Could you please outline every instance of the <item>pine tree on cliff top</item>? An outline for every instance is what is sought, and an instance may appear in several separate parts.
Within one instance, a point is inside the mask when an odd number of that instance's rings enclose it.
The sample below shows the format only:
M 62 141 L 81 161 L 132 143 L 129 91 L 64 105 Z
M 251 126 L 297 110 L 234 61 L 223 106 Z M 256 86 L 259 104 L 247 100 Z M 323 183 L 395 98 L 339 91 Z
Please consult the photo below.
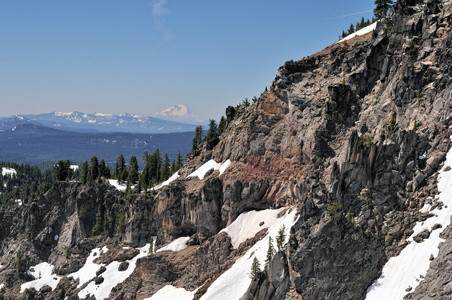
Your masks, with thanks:
M 386 14 L 390 8 L 393 3 L 393 1 L 391 0 L 375 0 L 374 4 L 376 5 L 374 12 L 375 17 L 379 19 L 380 18 L 386 15 Z

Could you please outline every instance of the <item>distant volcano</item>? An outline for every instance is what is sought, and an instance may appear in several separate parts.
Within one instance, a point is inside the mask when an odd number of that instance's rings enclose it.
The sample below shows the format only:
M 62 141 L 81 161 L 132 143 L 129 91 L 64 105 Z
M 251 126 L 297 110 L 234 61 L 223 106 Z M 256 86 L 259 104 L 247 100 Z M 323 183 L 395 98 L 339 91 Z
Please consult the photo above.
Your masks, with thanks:
M 182 104 L 176 104 L 172 106 L 160 111 L 156 113 L 156 116 L 163 119 L 174 121 L 193 123 L 205 123 L 205 119 L 204 121 L 199 115 L 193 113 L 188 107 Z

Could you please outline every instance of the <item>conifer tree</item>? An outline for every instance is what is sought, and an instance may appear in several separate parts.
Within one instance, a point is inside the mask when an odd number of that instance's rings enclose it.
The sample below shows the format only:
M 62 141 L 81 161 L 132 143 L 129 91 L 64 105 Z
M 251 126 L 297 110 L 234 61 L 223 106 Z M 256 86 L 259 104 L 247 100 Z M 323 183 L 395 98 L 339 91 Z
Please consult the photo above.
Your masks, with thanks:
M 153 172 L 151 174 L 151 178 L 154 179 L 155 182 L 159 182 L 160 180 L 161 169 L 162 163 L 161 157 L 158 147 L 154 152 L 151 157 L 151 163 Z
M 366 27 L 366 25 L 364 17 L 363 16 L 360 22 L 360 27 L 362 28 Z
M 352 24 L 351 24 L 349 29 L 348 32 L 350 34 L 354 33 L 355 31 L 354 25 Z
M 216 123 L 214 119 L 210 119 L 209 124 L 209 128 L 205 138 L 205 141 L 208 143 L 212 143 L 218 136 L 218 128 Z
M 251 272 L 250 277 L 253 279 L 257 274 L 261 272 L 260 265 L 259 261 L 256 256 L 255 256 L 253 260 L 251 268 Z
M 221 136 L 225 129 L 227 124 L 227 121 L 225 117 L 223 115 L 220 119 L 220 121 L 218 127 L 218 136 Z
M 165 153 L 164 156 L 161 169 L 161 173 L 160 180 L 163 181 L 167 180 L 170 176 L 170 161 L 167 153 Z
M 70 161 L 68 160 L 65 161 L 61 160 L 57 162 L 57 163 L 54 167 L 54 175 L 57 181 L 67 181 L 71 179 L 72 178 L 73 172 L 70 166 Z
M 246 98 L 242 101 L 242 105 L 246 107 L 250 106 L 250 102 L 249 102 L 248 98 Z
M 136 156 L 131 156 L 129 160 L 128 176 L 128 180 L 131 185 L 135 184 L 138 180 L 139 173 L 138 172 L 138 162 Z
M 379 19 L 386 15 L 386 14 L 390 8 L 393 3 L 393 1 L 391 0 L 375 0 L 374 4 L 376 5 L 375 9 L 374 10 L 374 16 L 378 19 Z
M 103 216 L 102 211 L 100 206 L 96 215 L 96 222 L 92 230 L 92 232 L 93 236 L 100 235 L 103 231 Z
M 192 141 L 192 153 L 196 151 L 202 143 L 203 141 L 203 130 L 202 126 L 197 126 L 195 130 L 195 135 Z
M 89 170 L 91 174 L 91 177 L 92 181 L 97 180 L 99 177 L 99 167 L 98 158 L 95 156 L 94 155 L 91 159 L 90 167 Z
M 105 163 L 105 160 L 103 159 L 102 158 L 99 164 L 99 177 L 105 177 L 109 178 L 106 176 L 107 172 L 107 167 Z
M 268 242 L 268 248 L 265 261 L 265 266 L 268 266 L 269 263 L 272 259 L 275 252 L 275 251 L 272 238 L 270 235 Z
M 117 159 L 116 162 L 114 176 L 114 178 L 118 180 L 118 184 L 122 182 L 123 174 L 125 170 L 125 159 L 123 155 L 124 154 L 120 154 Z
M 342 31 L 341 38 L 345 38 L 347 35 L 347 34 L 343 29 Z
M 183 159 L 181 154 L 179 150 L 178 153 L 176 157 L 176 163 L 175 165 L 176 171 L 180 169 L 183 165 Z
M 171 164 L 171 172 L 169 173 L 173 174 L 177 171 L 176 167 L 176 163 L 174 159 Z
M 284 223 L 283 225 L 278 231 L 278 233 L 276 239 L 276 244 L 279 252 L 283 247 L 283 245 L 286 237 L 285 230 L 286 229 Z

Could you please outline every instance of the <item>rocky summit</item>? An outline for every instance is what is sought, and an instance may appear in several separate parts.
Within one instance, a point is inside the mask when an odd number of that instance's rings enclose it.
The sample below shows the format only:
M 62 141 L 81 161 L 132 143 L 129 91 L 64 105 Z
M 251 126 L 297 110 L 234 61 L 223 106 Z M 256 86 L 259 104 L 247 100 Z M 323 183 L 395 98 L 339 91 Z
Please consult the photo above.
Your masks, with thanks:
M 270 88 L 252 105 L 226 108 L 227 125 L 219 139 L 206 143 L 192 153 L 181 170 L 166 182 L 146 193 L 125 196 L 105 180 L 89 186 L 74 182 L 60 182 L 30 204 L 18 205 L 0 210 L 1 223 L 0 228 L 0 299 L 404 299 L 451 299 L 450 269 L 452 236 L 448 208 L 451 200 L 452 128 L 452 0 L 399 0 L 369 33 L 336 43 L 313 55 L 298 61 L 287 61 L 279 70 Z M 426 268 L 421 273 L 415 268 L 412 281 L 406 267 L 422 267 Z

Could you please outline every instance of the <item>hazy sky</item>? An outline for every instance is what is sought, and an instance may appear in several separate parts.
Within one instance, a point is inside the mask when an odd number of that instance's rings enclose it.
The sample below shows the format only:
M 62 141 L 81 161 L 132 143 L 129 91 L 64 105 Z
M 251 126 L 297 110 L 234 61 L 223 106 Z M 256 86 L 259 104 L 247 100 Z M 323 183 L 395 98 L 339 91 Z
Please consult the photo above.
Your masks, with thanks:
M 259 95 L 271 83 L 279 68 L 286 60 L 297 60 L 310 55 L 335 42 L 342 31 L 363 17 L 371 19 L 374 0 L 317 1 L 261 0 L 161 0 L 153 1 L 125 0 L 48 1 L 0 0 L 0 116 L 58 111 L 68 112 L 72 111 L 112 113 L 138 113 L 148 115 L 177 103 L 185 104 L 194 112 L 206 118 L 219 118 L 228 105 L 236 105 L 244 99 Z

